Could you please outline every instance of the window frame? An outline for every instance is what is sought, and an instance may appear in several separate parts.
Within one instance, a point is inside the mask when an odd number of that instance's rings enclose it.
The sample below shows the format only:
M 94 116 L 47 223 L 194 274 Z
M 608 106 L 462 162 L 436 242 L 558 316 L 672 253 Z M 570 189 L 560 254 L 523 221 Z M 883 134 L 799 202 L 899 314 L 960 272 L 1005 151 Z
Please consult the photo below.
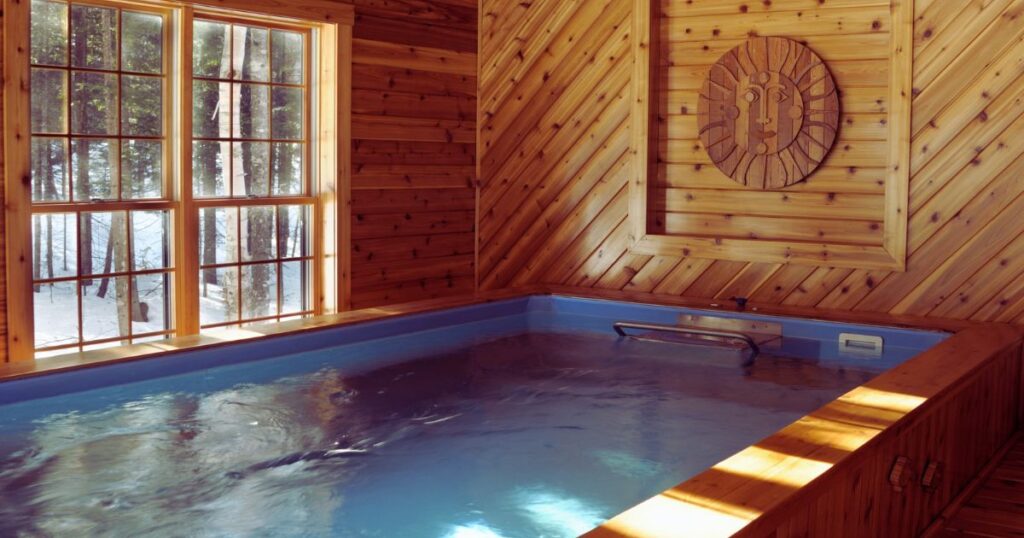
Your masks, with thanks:
M 210 199 L 195 200 L 191 192 L 191 149 L 192 25 L 193 18 L 228 18 L 247 24 L 306 28 L 317 40 L 307 39 L 307 85 L 313 105 L 307 107 L 306 179 L 310 189 L 304 203 L 312 203 L 308 223 L 312 254 L 312 300 L 314 315 L 328 314 L 347 309 L 349 281 L 349 209 L 352 27 L 355 15 L 352 6 L 327 0 L 309 0 L 300 7 L 271 0 L 80 0 L 85 4 L 148 11 L 165 11 L 170 15 L 164 32 L 173 36 L 165 45 L 166 81 L 164 95 L 167 100 L 165 119 L 165 200 L 124 200 L 79 204 L 75 212 L 115 210 L 139 204 L 139 209 L 169 209 L 173 214 L 171 227 L 173 336 L 192 337 L 199 334 L 199 256 L 197 239 L 199 206 L 219 202 L 238 207 L 242 205 L 273 205 L 287 197 Z M 3 159 L 4 177 L 17 179 L 4 181 L 5 288 L 8 362 L 31 360 L 35 357 L 32 277 L 32 216 L 39 204 L 34 205 L 31 196 L 30 27 L 31 1 L 2 0 L 4 12 L 3 93 L 4 129 Z
M 30 58 L 29 70 L 40 69 L 65 72 L 66 101 L 64 105 L 64 133 L 39 133 L 44 139 L 62 139 L 65 150 L 67 199 L 59 201 L 29 201 L 30 219 L 46 215 L 74 215 L 76 230 L 75 272 L 72 276 L 37 278 L 30 274 L 30 286 L 71 283 L 75 288 L 78 337 L 76 343 L 37 347 L 32 335 L 34 353 L 66 353 L 98 346 L 121 345 L 174 333 L 172 310 L 164 322 L 172 328 L 135 334 L 132 320 L 128 321 L 128 334 L 89 340 L 84 339 L 83 282 L 101 279 L 127 279 L 129 294 L 137 276 L 167 275 L 174 280 L 176 258 L 171 247 L 173 223 L 166 228 L 166 244 L 171 260 L 167 267 L 149 270 L 138 270 L 133 267 L 133 213 L 147 211 L 167 211 L 169 216 L 174 214 L 174 198 L 173 135 L 169 126 L 174 114 L 172 101 L 173 59 L 169 53 L 172 49 L 172 11 L 157 5 L 122 4 L 108 1 L 78 0 L 69 2 L 46 0 L 68 6 L 66 23 L 70 23 L 72 5 L 82 5 L 116 10 L 117 44 L 115 67 L 110 69 L 77 67 L 72 62 L 72 37 L 68 26 L 65 65 L 32 64 Z M 117 76 L 117 91 L 116 134 L 94 134 L 76 133 L 72 128 L 72 93 L 75 73 L 93 73 Z M 125 269 L 82 274 L 81 220 L 94 213 L 124 213 L 124 238 L 127 255 Z M 112 169 L 112 180 L 118 183 L 113 199 L 77 200 L 74 180 L 72 147 L 76 141 L 111 141 L 116 147 L 113 152 L 116 157 Z M 123 25 L 125 11 L 159 16 L 163 20 L 161 72 L 144 74 L 124 69 L 123 60 Z M 147 78 L 159 78 L 162 82 L 161 134 L 157 136 L 131 135 L 124 133 L 123 106 L 124 76 L 143 76 Z M 122 170 L 124 142 L 130 140 L 159 140 L 161 144 L 162 197 L 132 199 L 125 196 Z M 38 135 L 30 129 L 29 142 Z M 107 241 L 114 240 L 112 231 Z
M 318 185 L 313 181 L 317 167 L 314 166 L 313 103 L 317 96 L 313 81 L 315 35 L 313 27 L 195 10 L 184 23 L 193 31 L 195 21 L 210 21 L 232 25 L 231 36 L 234 40 L 234 25 L 254 26 L 268 29 L 268 54 L 272 54 L 273 29 L 300 33 L 304 36 L 303 59 L 303 82 L 297 85 L 273 83 L 273 63 L 268 63 L 268 77 L 266 82 L 246 81 L 236 77 L 220 78 L 193 75 L 191 62 L 194 39 L 185 40 L 182 53 L 188 60 L 187 70 L 182 69 L 189 98 L 183 100 L 188 108 L 188 118 L 192 118 L 191 96 L 194 80 L 210 81 L 218 83 L 263 85 L 267 87 L 268 105 L 273 101 L 273 87 L 300 87 L 304 92 L 302 138 L 294 140 L 275 139 L 273 135 L 273 114 L 268 112 L 268 136 L 266 140 L 236 136 L 232 129 L 227 137 L 196 137 L 190 128 L 182 131 L 183 163 L 190 163 L 182 176 L 181 188 L 183 192 L 188 191 L 190 203 L 183 205 L 182 219 L 194 219 L 195 235 L 186 237 L 198 237 L 200 212 L 204 209 L 236 209 L 236 225 L 243 226 L 242 212 L 245 207 L 275 207 L 275 228 L 279 208 L 286 206 L 300 206 L 309 208 L 306 234 L 309 239 L 310 255 L 301 257 L 309 260 L 312 271 L 310 302 L 312 308 L 303 310 L 301 314 L 283 314 L 279 311 L 276 315 L 248 319 L 244 317 L 241 287 L 243 267 L 273 263 L 277 268 L 278 308 L 281 297 L 283 260 L 291 260 L 281 256 L 259 261 L 243 261 L 240 256 L 233 262 L 202 265 L 199 252 L 185 252 L 185 256 L 194 255 L 198 262 L 196 275 L 207 268 L 236 267 L 239 291 L 237 319 L 203 325 L 201 317 L 199 331 L 216 328 L 277 321 L 296 315 L 321 315 L 323 309 L 315 298 L 320 297 L 323 275 L 319 273 L 317 260 L 322 258 L 322 250 L 316 223 L 320 221 L 321 206 L 318 202 Z M 275 196 L 273 183 L 268 177 L 268 195 L 241 197 L 234 192 L 234 159 L 226 166 L 225 179 L 228 185 L 227 195 L 210 197 L 195 197 L 192 173 L 192 151 L 196 140 L 226 142 L 233 146 L 240 142 L 264 142 L 268 144 L 268 158 L 272 159 L 274 143 L 301 142 L 303 146 L 302 194 Z M 228 103 L 230 123 L 234 125 L 234 102 Z M 268 175 L 272 178 L 272 170 L 268 167 Z

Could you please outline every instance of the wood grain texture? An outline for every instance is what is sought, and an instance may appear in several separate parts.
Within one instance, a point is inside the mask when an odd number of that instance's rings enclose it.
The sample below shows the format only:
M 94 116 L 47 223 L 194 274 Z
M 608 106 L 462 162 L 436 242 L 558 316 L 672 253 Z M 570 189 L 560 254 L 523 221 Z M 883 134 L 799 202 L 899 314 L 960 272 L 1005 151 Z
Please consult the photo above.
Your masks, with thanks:
M 650 254 L 679 253 L 739 261 L 799 263 L 904 270 L 909 141 L 910 55 L 912 4 L 893 2 L 889 13 L 868 1 L 855 10 L 848 4 L 821 3 L 814 9 L 750 14 L 749 5 L 728 20 L 752 28 L 746 41 L 723 37 L 733 31 L 702 10 L 690 12 L 688 6 L 661 2 L 662 17 L 653 16 L 649 25 L 638 24 L 648 18 L 634 17 L 636 42 L 651 40 L 651 47 L 634 46 L 634 87 L 649 81 L 650 99 L 633 101 L 632 126 L 635 137 L 647 132 L 644 142 L 634 138 L 634 147 L 648 146 L 648 168 L 638 167 L 631 189 L 631 218 L 636 251 Z M 678 186 L 726 191 L 716 194 L 728 209 L 714 210 L 715 215 L 732 216 L 778 203 L 766 191 L 761 199 L 728 186 L 730 178 L 749 188 L 783 191 L 802 179 L 801 188 L 845 194 L 849 191 L 844 183 L 819 182 L 815 173 L 826 158 L 825 178 L 835 178 L 834 168 L 865 167 L 884 171 L 877 207 L 882 210 L 881 233 L 874 244 L 848 249 L 858 239 L 840 234 L 788 241 L 794 248 L 774 248 L 742 229 L 722 225 L 714 239 L 729 243 L 730 248 L 709 247 L 702 236 L 659 226 L 681 210 L 670 208 L 698 193 L 658 189 L 658 182 L 670 182 Z M 840 116 L 840 102 L 847 99 L 836 88 L 837 82 L 844 91 L 887 95 L 875 102 L 892 104 L 873 122 L 855 118 L 863 112 L 861 98 L 850 99 L 852 111 Z M 791 238 L 807 227 L 805 216 L 789 205 L 774 227 L 788 227 Z M 830 57 L 827 68 L 811 50 L 819 41 Z M 657 10 L 659 2 L 636 0 L 634 10 Z M 722 41 L 736 44 L 716 60 L 708 51 L 723 51 Z M 705 30 L 710 23 L 711 37 L 695 40 L 692 32 Z M 831 24 L 842 30 L 822 33 Z M 700 177 L 686 168 L 700 169 Z M 870 27 L 862 23 L 873 16 Z
M 355 11 L 352 76 L 352 99 L 351 270 L 350 307 L 361 308 L 468 293 L 474 289 L 476 86 L 477 5 L 471 0 L 353 0 Z
M 889 70 L 878 67 L 897 45 L 888 38 L 892 24 L 904 24 L 908 4 L 874 0 L 745 2 L 741 1 L 661 2 L 667 17 L 691 13 L 701 24 L 666 23 L 662 28 L 688 47 L 656 51 L 662 65 L 678 71 L 664 81 L 671 86 L 658 94 L 669 114 L 654 118 L 668 140 L 650 185 L 672 196 L 651 197 L 652 226 L 695 231 L 719 251 L 734 251 L 737 257 L 727 262 L 697 258 L 689 251 L 636 251 L 617 225 L 633 210 L 616 197 L 634 166 L 630 106 L 618 108 L 620 88 L 628 99 L 635 85 L 633 69 L 618 69 L 620 32 L 634 24 L 634 13 L 622 19 L 620 7 L 596 0 L 572 2 L 544 0 L 513 6 L 494 0 L 481 3 L 488 32 L 481 32 L 482 65 L 504 66 L 501 70 L 481 69 L 480 95 L 509 96 L 503 101 L 481 102 L 480 236 L 479 267 L 481 289 L 528 284 L 585 286 L 592 289 L 668 293 L 726 300 L 731 296 L 756 298 L 764 303 L 1024 324 L 1024 221 L 1019 216 L 1024 208 L 1024 97 L 1024 0 L 973 1 L 961 11 L 944 2 L 917 0 L 913 14 L 911 91 L 906 97 L 912 117 L 909 163 L 901 168 L 910 175 L 907 207 L 880 203 L 889 181 L 889 116 L 900 93 L 890 93 Z M 763 35 L 807 34 L 806 40 L 830 65 L 854 62 L 850 87 L 836 71 L 843 117 L 836 149 L 812 178 L 784 191 L 790 219 L 802 226 L 785 228 L 775 221 L 779 214 L 726 194 L 746 191 L 714 168 L 699 141 L 696 120 L 699 76 L 690 87 L 688 66 L 706 65 L 747 37 L 748 30 Z M 908 213 L 906 272 L 866 268 L 856 262 L 809 267 L 786 262 L 796 245 L 816 245 L 811 236 L 830 237 L 846 249 L 887 241 L 879 221 L 895 210 Z M 751 263 L 731 241 L 754 234 L 773 244 L 770 263 Z M 594 37 L 592 41 L 563 42 L 570 36 Z M 626 55 L 636 45 L 625 35 Z M 560 76 L 562 66 L 573 71 L 571 77 Z M 895 19 L 891 8 L 904 9 Z
M 836 84 L 824 61 L 808 47 L 790 39 L 772 36 L 751 38 L 729 50 L 711 66 L 702 85 L 698 105 L 698 126 L 700 141 L 716 167 L 726 175 L 745 186 L 764 190 L 781 189 L 802 181 L 817 169 L 835 143 L 839 121 L 839 99 Z
M 1019 425 L 1021 332 L 1004 326 L 970 328 L 863 385 L 695 477 L 607 521 L 585 536 L 634 538 L 688 535 L 711 537 L 917 537 L 1011 437 Z M 897 492 L 888 480 L 895 459 L 905 456 L 910 480 Z M 942 473 L 926 486 L 923 472 L 931 462 L 942 462 Z
M 1008 444 L 1002 455 L 984 475 L 978 485 L 956 509 L 932 527 L 932 532 L 921 535 L 926 538 L 946 538 L 968 536 L 1024 536 L 1024 443 L 1019 436 Z

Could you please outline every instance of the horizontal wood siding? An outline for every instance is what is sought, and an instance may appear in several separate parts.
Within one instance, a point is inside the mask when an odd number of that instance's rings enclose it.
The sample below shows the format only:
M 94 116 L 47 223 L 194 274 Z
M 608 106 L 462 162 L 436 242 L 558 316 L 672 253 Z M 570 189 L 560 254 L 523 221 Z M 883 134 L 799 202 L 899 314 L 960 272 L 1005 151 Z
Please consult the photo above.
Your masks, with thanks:
M 475 214 L 477 6 L 474 0 L 356 0 L 353 52 L 352 242 L 351 307 L 360 308 L 466 293 L 473 291 Z
M 917 0 L 915 14 L 907 271 L 702 259 L 680 252 L 655 256 L 631 252 L 626 190 L 631 168 L 628 98 L 633 84 L 630 61 L 631 2 L 538 0 L 527 3 L 481 1 L 479 276 L 481 289 L 543 284 L 716 298 L 747 297 L 762 303 L 948 318 L 1024 323 L 1024 140 L 1024 0 L 941 2 Z M 665 74 L 660 133 L 666 136 L 662 162 L 650 180 L 656 191 L 648 217 L 669 231 L 714 240 L 762 238 L 775 245 L 808 245 L 815 236 L 855 246 L 880 244 L 887 145 L 883 121 L 890 108 L 885 62 L 889 54 L 889 2 L 885 0 L 773 0 L 662 1 L 665 19 L 660 29 L 675 41 L 661 53 Z M 842 125 L 836 150 L 809 181 L 788 189 L 771 204 L 755 204 L 754 193 L 722 177 L 697 144 L 695 112 L 701 70 L 750 32 L 803 38 L 832 65 L 842 91 Z

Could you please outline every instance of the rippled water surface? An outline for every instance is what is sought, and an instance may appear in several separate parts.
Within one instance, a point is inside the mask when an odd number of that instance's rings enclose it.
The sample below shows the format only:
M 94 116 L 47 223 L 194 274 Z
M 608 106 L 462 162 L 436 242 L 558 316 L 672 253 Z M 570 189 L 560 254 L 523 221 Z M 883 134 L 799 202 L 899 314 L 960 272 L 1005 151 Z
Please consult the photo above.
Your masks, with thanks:
M 508 537 L 575 536 L 618 512 L 694 474 L 767 435 L 878 373 L 864 365 L 763 356 L 747 368 L 735 350 L 615 339 L 596 335 L 531 333 L 478 344 L 462 350 L 353 374 L 329 366 L 314 372 L 251 382 L 245 380 L 260 364 L 231 367 L 239 383 L 207 390 L 202 380 L 218 377 L 218 369 L 178 377 L 174 383 L 155 380 L 0 408 L 0 536 L 281 536 Z

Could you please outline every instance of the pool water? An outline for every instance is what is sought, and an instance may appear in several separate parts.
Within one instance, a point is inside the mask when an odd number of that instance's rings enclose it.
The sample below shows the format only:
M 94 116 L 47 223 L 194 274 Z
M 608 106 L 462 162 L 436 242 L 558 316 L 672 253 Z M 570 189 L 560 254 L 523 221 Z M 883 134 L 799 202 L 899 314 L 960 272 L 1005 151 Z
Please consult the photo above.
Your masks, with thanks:
M 477 338 L 476 343 L 428 356 L 409 355 L 400 362 L 349 368 L 338 351 L 319 350 L 318 366 L 295 373 L 278 367 L 286 359 L 235 365 L 0 406 L 0 536 L 286 536 L 505 537 L 574 536 L 629 507 L 697 473 L 877 375 L 892 363 L 762 355 L 749 365 L 742 349 L 621 339 L 609 334 L 539 331 Z

